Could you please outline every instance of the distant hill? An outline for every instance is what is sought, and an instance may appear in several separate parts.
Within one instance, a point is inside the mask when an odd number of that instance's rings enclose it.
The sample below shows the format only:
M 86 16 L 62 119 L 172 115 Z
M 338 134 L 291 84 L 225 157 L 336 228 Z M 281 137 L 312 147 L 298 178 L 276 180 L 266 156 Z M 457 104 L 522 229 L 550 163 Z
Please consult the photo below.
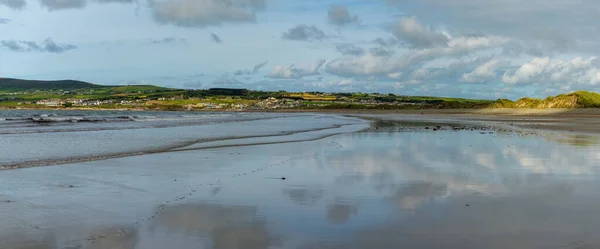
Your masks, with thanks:
M 500 99 L 491 105 L 492 108 L 596 108 L 600 107 L 600 94 L 595 92 L 583 91 L 578 91 L 568 94 L 562 94 L 555 96 L 551 96 L 544 99 L 528 98 L 522 98 L 516 101 L 513 101 L 505 99 Z
M 6 78 L 0 78 L 0 90 L 55 90 L 59 89 L 68 90 L 88 88 L 98 88 L 103 86 L 98 85 L 86 82 L 73 80 L 59 80 L 53 81 L 33 80 L 29 80 Z

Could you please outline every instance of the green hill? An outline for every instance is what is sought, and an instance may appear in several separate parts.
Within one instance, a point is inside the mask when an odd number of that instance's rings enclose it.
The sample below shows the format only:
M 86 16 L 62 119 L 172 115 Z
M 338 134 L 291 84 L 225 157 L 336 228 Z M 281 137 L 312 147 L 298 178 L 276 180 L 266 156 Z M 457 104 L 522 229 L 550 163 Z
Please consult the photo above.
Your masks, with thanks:
M 4 91 L 15 90 L 60 90 L 69 90 L 89 88 L 99 88 L 104 86 L 102 86 L 86 82 L 73 80 L 59 80 L 53 81 L 33 80 L 29 80 L 6 78 L 0 78 L 0 90 Z
M 600 107 L 600 94 L 598 93 L 586 91 L 577 91 L 569 94 L 562 94 L 555 96 L 551 96 L 544 99 L 528 98 L 522 98 L 516 101 L 513 101 L 505 99 L 499 99 L 489 107 L 494 108 L 568 108 L 595 108 Z

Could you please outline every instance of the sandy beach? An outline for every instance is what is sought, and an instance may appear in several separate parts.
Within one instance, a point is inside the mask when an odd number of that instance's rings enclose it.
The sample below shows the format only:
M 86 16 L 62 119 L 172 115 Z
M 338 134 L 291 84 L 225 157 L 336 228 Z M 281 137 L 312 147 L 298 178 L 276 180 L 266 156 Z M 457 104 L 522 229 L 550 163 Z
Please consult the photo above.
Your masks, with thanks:
M 185 113 L 131 113 L 115 115 L 135 116 L 134 121 L 115 121 L 111 113 L 86 114 L 92 117 L 104 117 L 105 123 L 70 122 L 39 125 L 28 121 L 30 113 L 19 113 L 25 120 L 4 125 L 0 131 L 0 146 L 4 152 L 0 163 L 24 166 L 0 171 L 0 220 L 0 248 L 30 248 L 49 249 L 70 248 L 117 249 L 208 248 L 226 249 L 243 248 L 441 248 L 594 248 L 600 244 L 600 238 L 594 231 L 600 229 L 600 221 L 595 214 L 600 205 L 595 191 L 600 185 L 597 151 L 600 147 L 595 117 L 566 115 L 541 116 L 491 115 L 432 113 L 345 113 L 334 114 L 312 113 L 222 114 L 191 116 Z M 63 121 L 65 113 L 55 116 L 49 115 Z

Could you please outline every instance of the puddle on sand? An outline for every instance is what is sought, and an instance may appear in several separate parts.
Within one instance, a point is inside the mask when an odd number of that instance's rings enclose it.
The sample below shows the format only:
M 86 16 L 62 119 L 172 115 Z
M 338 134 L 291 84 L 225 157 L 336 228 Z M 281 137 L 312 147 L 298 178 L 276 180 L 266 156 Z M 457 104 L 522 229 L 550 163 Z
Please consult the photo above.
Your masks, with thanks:
M 36 239 L 40 246 L 10 248 L 89 248 L 146 249 L 179 248 L 251 249 L 270 248 L 330 249 L 412 248 L 596 248 L 600 246 L 600 218 L 596 212 L 600 209 L 599 146 L 594 143 L 574 144 L 542 136 L 521 136 L 515 133 L 461 129 L 391 131 L 382 128 L 308 142 L 228 148 L 149 155 L 141 158 L 173 156 L 191 164 L 208 153 L 241 155 L 234 160 L 223 160 L 232 172 L 244 172 L 276 163 L 276 167 L 221 181 L 218 185 L 205 187 L 181 202 L 152 207 L 153 218 L 136 226 L 94 230 L 78 244 L 50 231 L 45 237 Z M 187 166 L 191 178 L 196 173 L 208 178 L 212 173 L 206 170 L 195 172 Z

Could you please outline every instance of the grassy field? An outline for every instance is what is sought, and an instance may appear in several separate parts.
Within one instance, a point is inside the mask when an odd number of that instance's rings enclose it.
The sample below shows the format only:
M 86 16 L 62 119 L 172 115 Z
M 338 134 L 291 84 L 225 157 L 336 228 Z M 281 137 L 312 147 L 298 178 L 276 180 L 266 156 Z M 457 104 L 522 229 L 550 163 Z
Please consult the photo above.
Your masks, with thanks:
M 578 91 L 567 94 L 562 94 L 555 96 L 550 96 L 544 99 L 528 98 L 529 97 L 522 98 L 516 101 L 512 101 L 505 99 L 501 99 L 490 105 L 490 108 L 538 108 L 542 109 L 547 108 L 596 108 L 600 107 L 600 94 L 594 92 L 584 91 Z
M 483 109 L 506 108 L 532 108 L 536 109 L 555 108 L 591 108 L 600 107 L 600 94 L 594 92 L 580 91 L 540 99 L 524 97 L 516 101 L 506 99 L 488 100 L 427 96 L 405 96 L 392 94 L 360 93 L 291 92 L 279 91 L 255 91 L 244 89 L 215 88 L 203 90 L 195 90 L 175 89 L 149 85 L 105 86 L 72 80 L 58 81 L 37 81 L 0 78 L 0 107 L 9 108 L 45 108 L 37 102 L 44 100 L 56 100 L 66 102 L 75 102 L 75 100 L 96 101 L 105 101 L 98 108 L 122 108 L 127 105 L 137 108 L 176 110 L 194 109 L 217 105 L 220 108 L 237 107 L 241 105 L 249 107 L 256 106 L 263 108 L 270 108 L 275 97 L 275 108 L 308 109 L 352 109 L 386 110 L 403 109 L 407 110 L 416 109 Z M 295 103 L 291 104 L 281 99 L 287 99 Z M 72 104 L 65 104 L 66 108 Z

